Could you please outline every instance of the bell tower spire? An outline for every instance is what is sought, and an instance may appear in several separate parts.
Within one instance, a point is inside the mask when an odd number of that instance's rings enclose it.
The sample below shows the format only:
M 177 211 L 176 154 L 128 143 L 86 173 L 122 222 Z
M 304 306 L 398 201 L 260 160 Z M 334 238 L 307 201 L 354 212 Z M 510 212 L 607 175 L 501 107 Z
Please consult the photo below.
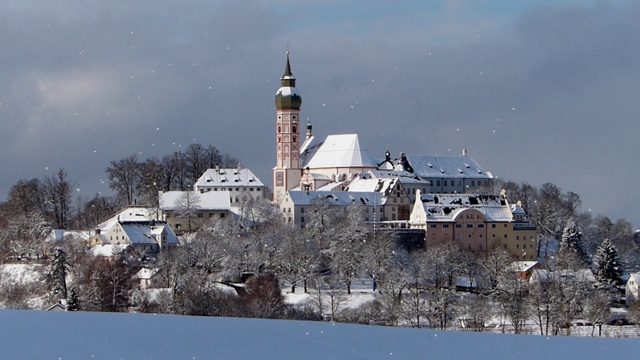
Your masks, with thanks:
M 281 84 L 275 95 L 276 117 L 276 165 L 273 170 L 273 189 L 274 201 L 278 202 L 282 200 L 287 191 L 299 186 L 301 174 L 300 153 L 300 110 L 302 102 L 302 98 L 299 94 L 295 86 L 295 78 L 291 70 L 289 50 L 286 51 L 286 58 L 285 71 L 281 78 Z

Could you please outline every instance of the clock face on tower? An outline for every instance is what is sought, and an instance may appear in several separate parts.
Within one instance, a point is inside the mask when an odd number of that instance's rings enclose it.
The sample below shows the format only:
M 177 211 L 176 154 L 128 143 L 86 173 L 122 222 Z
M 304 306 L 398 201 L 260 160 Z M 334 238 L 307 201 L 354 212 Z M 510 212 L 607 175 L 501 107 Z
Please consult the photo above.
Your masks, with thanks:
M 276 186 L 283 186 L 284 184 L 283 177 L 283 173 L 281 172 L 276 172 Z

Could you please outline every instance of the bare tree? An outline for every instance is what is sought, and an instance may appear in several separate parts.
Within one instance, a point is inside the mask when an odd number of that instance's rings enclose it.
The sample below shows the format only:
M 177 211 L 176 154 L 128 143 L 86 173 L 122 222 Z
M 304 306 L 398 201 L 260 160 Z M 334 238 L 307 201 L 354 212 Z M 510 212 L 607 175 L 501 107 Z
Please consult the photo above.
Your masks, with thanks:
M 157 218 L 159 206 L 159 193 L 168 187 L 163 183 L 164 177 L 164 171 L 163 164 L 157 157 L 152 157 L 139 164 L 140 170 L 140 180 L 136 185 L 136 191 L 140 197 L 141 203 L 155 210 Z
M 307 281 L 311 276 L 317 260 L 317 254 L 312 239 L 307 237 L 306 231 L 290 225 L 284 225 L 282 232 L 282 241 L 276 256 L 276 261 L 278 273 L 282 279 L 290 284 L 291 293 L 295 293 L 296 287 L 299 283 L 303 284 L 305 294 L 307 291 Z
M 186 149 L 184 153 L 184 157 L 186 161 L 186 169 L 188 181 L 194 185 L 198 178 L 203 174 L 206 169 L 206 154 L 205 150 L 202 145 L 198 144 L 190 144 Z
M 490 291 L 495 292 L 498 288 L 499 284 L 504 281 L 507 276 L 513 276 L 513 274 L 509 268 L 510 264 L 515 260 L 514 256 L 505 248 L 501 246 L 498 246 L 490 252 L 486 258 L 480 260 L 479 264 L 481 269 L 482 285 Z
M 373 280 L 373 290 L 375 291 L 378 283 L 384 276 L 384 274 L 391 264 L 396 250 L 393 234 L 386 232 L 375 231 L 368 234 L 366 239 L 363 240 L 362 255 L 362 263 L 364 272 Z
M 140 168 L 136 155 L 135 154 L 117 161 L 111 161 L 109 166 L 106 168 L 106 172 L 110 181 L 109 186 L 112 189 L 117 192 L 122 202 L 124 202 L 127 206 L 133 204 L 136 197 L 136 189 L 139 185 L 141 175 Z
M 52 222 L 57 229 L 66 229 L 68 224 L 68 218 L 71 205 L 71 192 L 72 184 L 68 178 L 67 172 L 63 169 L 59 169 L 55 175 L 45 177 L 43 181 L 45 192 L 45 201 L 48 210 L 47 212 L 51 214 L 53 218 Z
M 193 219 L 197 217 L 200 206 L 200 197 L 198 192 L 194 191 L 184 191 L 178 198 L 175 203 L 176 213 L 178 217 L 187 221 L 187 232 L 190 233 L 193 231 L 192 224 Z
M 347 295 L 343 283 L 336 278 L 336 277 L 329 274 L 329 275 L 315 277 L 311 282 L 311 286 L 312 290 L 310 299 L 312 303 L 317 309 L 319 313 L 324 314 L 328 312 L 330 315 L 330 321 L 336 321 L 336 316 L 347 300 Z

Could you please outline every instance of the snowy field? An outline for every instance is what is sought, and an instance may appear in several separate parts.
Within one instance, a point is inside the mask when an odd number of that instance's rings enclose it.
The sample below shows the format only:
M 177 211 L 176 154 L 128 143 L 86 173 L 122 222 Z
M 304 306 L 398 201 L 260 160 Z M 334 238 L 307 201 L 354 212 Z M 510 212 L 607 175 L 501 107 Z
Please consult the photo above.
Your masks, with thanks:
M 0 347 L 3 359 L 286 359 L 459 359 L 471 357 L 475 359 L 598 359 L 626 357 L 634 359 L 640 342 L 636 339 L 614 339 L 486 334 L 449 331 L 440 331 L 313 322 L 194 317 L 133 314 L 0 310 L 0 321 L 2 328 Z

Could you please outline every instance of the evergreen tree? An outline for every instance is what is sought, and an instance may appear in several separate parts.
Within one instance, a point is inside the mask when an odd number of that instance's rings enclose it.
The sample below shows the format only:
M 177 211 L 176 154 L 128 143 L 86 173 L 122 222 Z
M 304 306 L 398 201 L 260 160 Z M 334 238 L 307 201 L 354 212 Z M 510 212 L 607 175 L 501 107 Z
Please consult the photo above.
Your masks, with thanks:
M 576 224 L 572 218 L 567 223 L 563 230 L 560 246 L 561 251 L 565 250 L 569 250 L 574 252 L 579 258 L 581 260 L 588 263 L 588 255 L 584 249 L 583 244 L 582 233 L 579 228 Z
M 620 277 L 623 275 L 623 267 L 619 258 L 618 251 L 609 238 L 606 238 L 597 249 L 593 261 L 593 266 L 592 271 L 600 283 L 605 284 L 613 284 L 618 285 L 621 281 Z
M 69 298 L 67 299 L 67 303 L 66 310 L 69 311 L 78 311 L 79 309 L 79 299 L 76 287 L 72 287 L 69 294 Z
M 66 277 L 68 269 L 68 264 L 66 258 L 66 254 L 62 248 L 58 247 L 54 249 L 54 253 L 50 264 L 45 274 L 45 279 L 49 293 L 52 298 L 65 299 L 67 298 Z

